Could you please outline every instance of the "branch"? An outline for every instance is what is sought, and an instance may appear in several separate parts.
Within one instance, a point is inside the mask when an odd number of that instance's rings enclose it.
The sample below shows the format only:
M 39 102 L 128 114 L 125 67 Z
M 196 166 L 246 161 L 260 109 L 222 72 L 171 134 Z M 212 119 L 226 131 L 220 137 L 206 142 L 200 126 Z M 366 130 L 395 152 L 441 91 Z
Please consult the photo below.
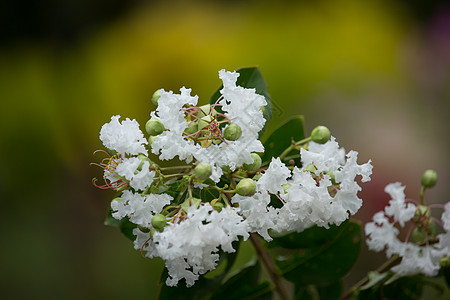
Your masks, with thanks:
M 376 270 L 377 273 L 382 273 L 388 270 L 394 265 L 398 263 L 401 258 L 397 255 L 393 255 L 389 260 L 384 263 L 379 267 Z M 341 300 L 347 299 L 357 290 L 367 283 L 369 279 L 367 275 L 359 281 L 346 292 L 340 299 Z
M 276 289 L 280 296 L 284 300 L 289 300 L 290 296 L 284 284 L 281 276 L 279 271 L 272 260 L 267 251 L 264 250 L 258 237 L 255 233 L 250 233 L 250 240 L 257 253 L 260 260 L 264 265 L 276 287 Z

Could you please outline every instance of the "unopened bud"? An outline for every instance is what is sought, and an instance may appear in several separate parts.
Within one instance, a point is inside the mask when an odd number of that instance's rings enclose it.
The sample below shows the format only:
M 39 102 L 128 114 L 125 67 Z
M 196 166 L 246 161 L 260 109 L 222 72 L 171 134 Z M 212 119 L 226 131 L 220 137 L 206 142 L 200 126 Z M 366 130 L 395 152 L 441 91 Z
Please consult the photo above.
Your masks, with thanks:
M 211 176 L 212 172 L 212 166 L 209 164 L 205 162 L 201 162 L 195 167 L 194 172 L 196 177 L 201 180 L 205 180 L 209 178 Z
M 318 126 L 312 130 L 311 135 L 311 139 L 312 141 L 317 143 L 322 144 L 326 143 L 330 138 L 331 137 L 331 133 L 329 129 L 327 127 L 323 126 Z
M 431 219 L 427 228 L 427 233 L 428 237 L 433 238 L 436 236 L 436 225 L 435 221 L 432 220 Z
M 415 243 L 420 244 L 424 242 L 425 240 L 425 234 L 422 228 L 415 228 L 411 235 L 412 238 Z
M 252 172 L 256 172 L 260 169 L 262 162 L 262 160 L 260 156 L 256 153 L 251 153 L 251 156 L 253 160 L 253 163 L 249 164 L 244 164 L 243 166 L 247 171 Z
M 433 170 L 426 170 L 423 175 L 421 181 L 422 185 L 427 188 L 430 188 L 434 186 L 437 182 L 438 177 L 437 173 Z
M 253 195 L 256 191 L 256 185 L 254 181 L 252 179 L 248 178 L 244 178 L 238 183 L 236 187 L 236 191 L 239 195 L 244 196 L 249 196 Z
M 157 108 L 158 104 L 158 101 L 161 95 L 162 89 L 159 89 L 155 91 L 152 96 L 152 102 Z
M 418 222 L 421 218 L 425 217 L 427 219 L 431 216 L 431 212 L 429 208 L 428 207 L 423 205 L 418 205 L 420 206 L 417 206 L 413 219 L 413 221 Z
M 161 121 L 157 120 L 159 119 L 151 118 L 152 119 L 148 120 L 145 126 L 146 132 L 151 136 L 156 136 L 160 134 L 165 130 L 164 126 Z
M 213 209 L 219 212 L 224 208 L 224 204 L 220 202 L 216 202 L 215 204 L 214 202 Z
M 224 138 L 231 141 L 235 141 L 240 138 L 242 134 L 242 130 L 239 125 L 238 125 L 234 123 L 230 123 L 225 129 L 223 135 L 224 133 Z
M 156 214 L 158 215 L 153 216 L 151 220 L 152 227 L 159 231 L 162 231 L 166 225 L 167 223 L 166 217 L 165 216 L 161 214 Z

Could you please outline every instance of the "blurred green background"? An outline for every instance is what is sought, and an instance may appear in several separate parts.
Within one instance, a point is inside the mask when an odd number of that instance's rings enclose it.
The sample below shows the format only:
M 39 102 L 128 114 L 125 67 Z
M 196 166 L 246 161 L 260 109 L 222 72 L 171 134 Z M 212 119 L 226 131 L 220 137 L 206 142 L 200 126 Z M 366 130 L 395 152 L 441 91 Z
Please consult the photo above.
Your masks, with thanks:
M 275 105 L 274 117 L 268 129 L 269 133 L 290 116 L 304 114 L 308 131 L 320 124 L 328 126 L 344 148 L 360 151 L 360 163 L 372 159 L 374 167 L 373 181 L 364 185 L 364 206 L 355 218 L 366 221 L 386 204 L 388 197 L 382 190 L 387 183 L 397 181 L 407 184 L 406 192 L 410 198 L 418 198 L 420 176 L 427 167 L 437 170 L 440 177 L 437 187 L 426 193 L 430 200 L 440 202 L 447 201 L 446 185 L 449 181 L 449 139 L 448 128 L 450 88 L 450 6 L 443 1 L 366 1 L 346 0 L 324 1 L 94 1 L 82 0 L 8 1 L 0 3 L 0 92 L 2 103 L 0 123 L 0 155 L 3 159 L 0 175 L 1 207 L 0 287 L 4 298 L 95 299 L 155 298 L 163 261 L 144 259 L 120 233 L 102 224 L 113 192 L 96 190 L 91 183 L 91 177 L 101 177 L 101 170 L 88 165 L 97 158 L 92 156 L 92 151 L 103 148 L 97 136 L 101 127 L 114 114 L 137 119 L 140 124 L 145 124 L 152 106 L 151 95 L 157 88 L 178 91 L 181 86 L 191 87 L 204 103 L 219 85 L 218 69 L 234 70 L 244 66 L 259 66 L 266 80 Z M 383 254 L 368 253 L 364 253 L 346 284 L 350 284 L 381 261 Z

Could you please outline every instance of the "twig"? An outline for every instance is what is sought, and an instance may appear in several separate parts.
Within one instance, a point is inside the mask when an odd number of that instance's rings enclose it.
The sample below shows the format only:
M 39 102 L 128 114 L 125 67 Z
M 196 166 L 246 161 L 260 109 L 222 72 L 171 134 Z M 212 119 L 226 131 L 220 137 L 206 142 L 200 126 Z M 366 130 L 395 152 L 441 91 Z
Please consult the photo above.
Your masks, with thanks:
M 377 273 L 382 273 L 390 269 L 393 265 L 397 264 L 400 259 L 402 259 L 397 255 L 393 255 L 389 260 L 384 263 L 379 267 L 376 270 Z M 357 290 L 367 283 L 369 279 L 367 275 L 359 281 L 346 292 L 340 299 L 341 300 L 347 299 Z
M 255 233 L 250 233 L 250 240 L 257 253 L 259 258 L 262 262 L 266 268 L 272 280 L 276 287 L 276 289 L 280 296 L 284 300 L 289 300 L 290 296 L 283 282 L 279 271 L 272 260 L 267 251 L 264 250 L 258 237 Z

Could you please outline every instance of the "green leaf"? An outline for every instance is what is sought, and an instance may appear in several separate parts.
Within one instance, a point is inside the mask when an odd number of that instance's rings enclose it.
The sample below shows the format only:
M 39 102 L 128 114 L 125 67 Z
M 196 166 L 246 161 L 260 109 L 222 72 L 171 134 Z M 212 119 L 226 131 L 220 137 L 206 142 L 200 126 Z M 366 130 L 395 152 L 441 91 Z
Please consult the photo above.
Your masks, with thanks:
M 442 266 L 441 271 L 444 277 L 448 288 L 450 289 L 450 267 L 443 267 Z
M 326 286 L 322 286 L 306 285 L 308 286 L 296 285 L 295 288 L 295 299 L 298 300 L 310 299 L 331 300 L 338 300 L 342 292 L 342 284 L 340 280 L 336 282 Z
M 387 276 L 391 276 L 389 272 L 381 273 L 381 274 L 375 271 L 373 271 L 368 273 L 368 282 L 359 289 L 363 290 L 368 289 L 385 280 Z
M 271 134 L 268 138 L 264 143 L 265 152 L 262 158 L 262 162 L 267 162 L 271 161 L 272 157 L 278 157 L 291 145 L 293 140 L 295 141 L 299 141 L 305 138 L 303 123 L 303 116 L 296 116 L 287 121 Z M 293 150 L 284 158 L 288 158 L 295 155 L 294 161 L 296 162 L 296 165 L 300 166 L 299 154 L 299 150 Z
M 214 300 L 243 299 L 271 299 L 272 295 L 272 287 L 268 282 L 258 283 L 260 275 L 261 269 L 259 262 L 256 262 L 254 265 L 248 266 L 242 269 L 236 274 L 230 278 L 212 295 L 211 299 Z
M 266 83 L 258 67 L 247 67 L 236 70 L 240 75 L 237 80 L 236 84 L 245 88 L 252 88 L 256 89 L 256 93 L 265 97 L 267 103 L 263 110 L 263 115 L 266 121 L 265 125 L 270 121 L 272 114 L 273 110 L 272 106 L 271 97 L 268 92 Z M 222 84 L 213 94 L 210 98 L 209 103 L 214 104 L 221 95 L 220 91 L 223 87 Z M 262 129 L 259 136 L 263 133 L 264 129 Z
M 307 229 L 300 233 L 296 232 L 291 233 L 280 237 L 276 237 L 268 244 L 268 248 L 281 247 L 289 249 L 299 249 L 306 248 L 319 247 L 324 244 L 325 244 L 339 234 L 342 229 L 341 227 L 335 225 L 331 225 L 329 229 L 321 227 L 315 226 Z
M 137 225 L 130 222 L 128 218 L 129 217 L 126 217 L 120 220 L 118 220 L 112 217 L 112 210 L 110 209 L 108 213 L 107 217 L 104 223 L 106 225 L 118 228 L 126 237 L 132 241 L 133 241 L 137 238 L 136 237 L 132 232 L 136 227 L 137 229 Z
M 361 224 L 354 222 L 347 221 L 337 228 L 339 229 L 335 235 L 321 245 L 300 251 L 291 250 L 291 254 L 276 259 L 276 262 L 282 273 L 286 279 L 301 285 L 306 285 L 310 284 L 319 285 L 329 285 L 335 283 L 348 272 L 358 257 L 361 243 Z
M 422 292 L 424 284 L 424 277 L 421 275 L 417 275 L 415 276 L 411 276 L 398 278 L 397 280 L 388 285 L 378 284 L 369 289 L 357 291 L 353 296 L 354 299 L 369 300 L 387 299 L 398 300 L 404 300 L 421 299 Z

